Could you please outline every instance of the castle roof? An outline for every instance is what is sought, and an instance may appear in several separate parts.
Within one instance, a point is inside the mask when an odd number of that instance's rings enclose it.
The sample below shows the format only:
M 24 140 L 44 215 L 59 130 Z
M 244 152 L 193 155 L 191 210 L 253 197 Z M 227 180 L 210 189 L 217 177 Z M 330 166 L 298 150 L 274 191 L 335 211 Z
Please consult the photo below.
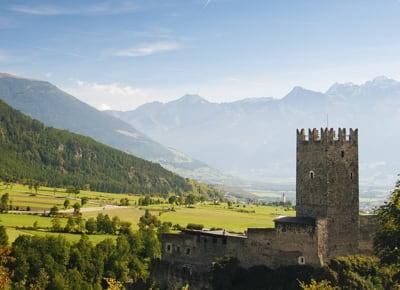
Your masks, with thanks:
M 197 235 L 217 236 L 223 236 L 236 237 L 245 238 L 246 236 L 242 234 L 231 233 L 224 230 L 208 230 L 204 229 L 204 230 L 185 229 L 183 230 L 181 230 L 185 233 Z
M 275 223 L 288 224 L 295 224 L 308 225 L 315 226 L 315 219 L 311 217 L 294 217 L 282 216 L 284 217 L 279 217 L 275 219 L 274 220 Z

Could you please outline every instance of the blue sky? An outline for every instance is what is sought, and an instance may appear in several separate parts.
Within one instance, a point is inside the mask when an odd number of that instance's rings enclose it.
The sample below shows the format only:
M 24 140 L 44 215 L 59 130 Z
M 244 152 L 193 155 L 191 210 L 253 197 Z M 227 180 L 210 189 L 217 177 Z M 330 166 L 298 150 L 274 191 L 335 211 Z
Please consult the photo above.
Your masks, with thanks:
M 360 83 L 379 75 L 400 79 L 400 0 L 338 0 L 334 1 L 290 0 L 172 0 L 56 1 L 13 1 L 1 0 L 0 5 L 0 71 L 49 81 L 96 107 L 128 110 L 146 102 L 157 100 L 164 101 L 175 99 L 187 93 L 199 94 L 212 101 L 222 102 L 249 97 L 282 97 L 294 86 L 299 85 L 307 88 L 324 91 L 334 82 L 350 82 Z

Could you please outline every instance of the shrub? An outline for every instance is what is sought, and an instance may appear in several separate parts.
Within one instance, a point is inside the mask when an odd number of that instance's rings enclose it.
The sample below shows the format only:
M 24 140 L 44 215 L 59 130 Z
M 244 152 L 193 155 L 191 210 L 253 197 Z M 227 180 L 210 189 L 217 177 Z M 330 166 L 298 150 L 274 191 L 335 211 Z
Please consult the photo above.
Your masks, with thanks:
M 189 224 L 188 223 L 186 227 L 187 229 L 198 230 L 202 230 L 204 227 L 204 225 L 200 224 L 190 223 Z

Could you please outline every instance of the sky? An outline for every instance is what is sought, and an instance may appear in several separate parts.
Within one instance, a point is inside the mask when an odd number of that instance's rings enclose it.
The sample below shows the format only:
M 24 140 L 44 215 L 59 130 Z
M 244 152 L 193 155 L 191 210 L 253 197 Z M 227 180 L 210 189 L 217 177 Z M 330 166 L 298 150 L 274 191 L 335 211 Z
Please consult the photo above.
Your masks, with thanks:
M 0 0 L 0 71 L 26 77 L 48 81 L 99 109 L 129 110 L 148 102 L 173 100 L 185 94 L 198 94 L 211 101 L 225 102 L 252 97 L 272 97 L 281 98 L 296 86 L 325 92 L 334 82 L 348 82 L 361 83 L 380 75 L 400 79 L 400 0 L 337 0 L 333 1 L 305 0 L 131 0 L 96 1 L 78 0 L 60 1 L 20 0 L 14 1 Z

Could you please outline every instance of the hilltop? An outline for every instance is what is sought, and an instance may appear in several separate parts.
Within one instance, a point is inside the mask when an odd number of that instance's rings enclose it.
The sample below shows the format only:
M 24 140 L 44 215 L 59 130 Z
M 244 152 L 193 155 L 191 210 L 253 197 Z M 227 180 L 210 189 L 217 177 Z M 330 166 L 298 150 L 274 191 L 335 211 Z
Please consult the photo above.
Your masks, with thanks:
M 185 192 L 193 190 L 189 181 L 165 169 L 158 164 L 147 161 L 104 145 L 90 138 L 63 130 L 47 127 L 40 122 L 22 114 L 0 100 L 0 179 L 19 181 L 35 180 L 52 187 L 76 186 L 80 188 L 89 187 L 94 190 L 112 192 L 126 192 L 146 194 L 166 194 L 171 191 L 178 192 Z

